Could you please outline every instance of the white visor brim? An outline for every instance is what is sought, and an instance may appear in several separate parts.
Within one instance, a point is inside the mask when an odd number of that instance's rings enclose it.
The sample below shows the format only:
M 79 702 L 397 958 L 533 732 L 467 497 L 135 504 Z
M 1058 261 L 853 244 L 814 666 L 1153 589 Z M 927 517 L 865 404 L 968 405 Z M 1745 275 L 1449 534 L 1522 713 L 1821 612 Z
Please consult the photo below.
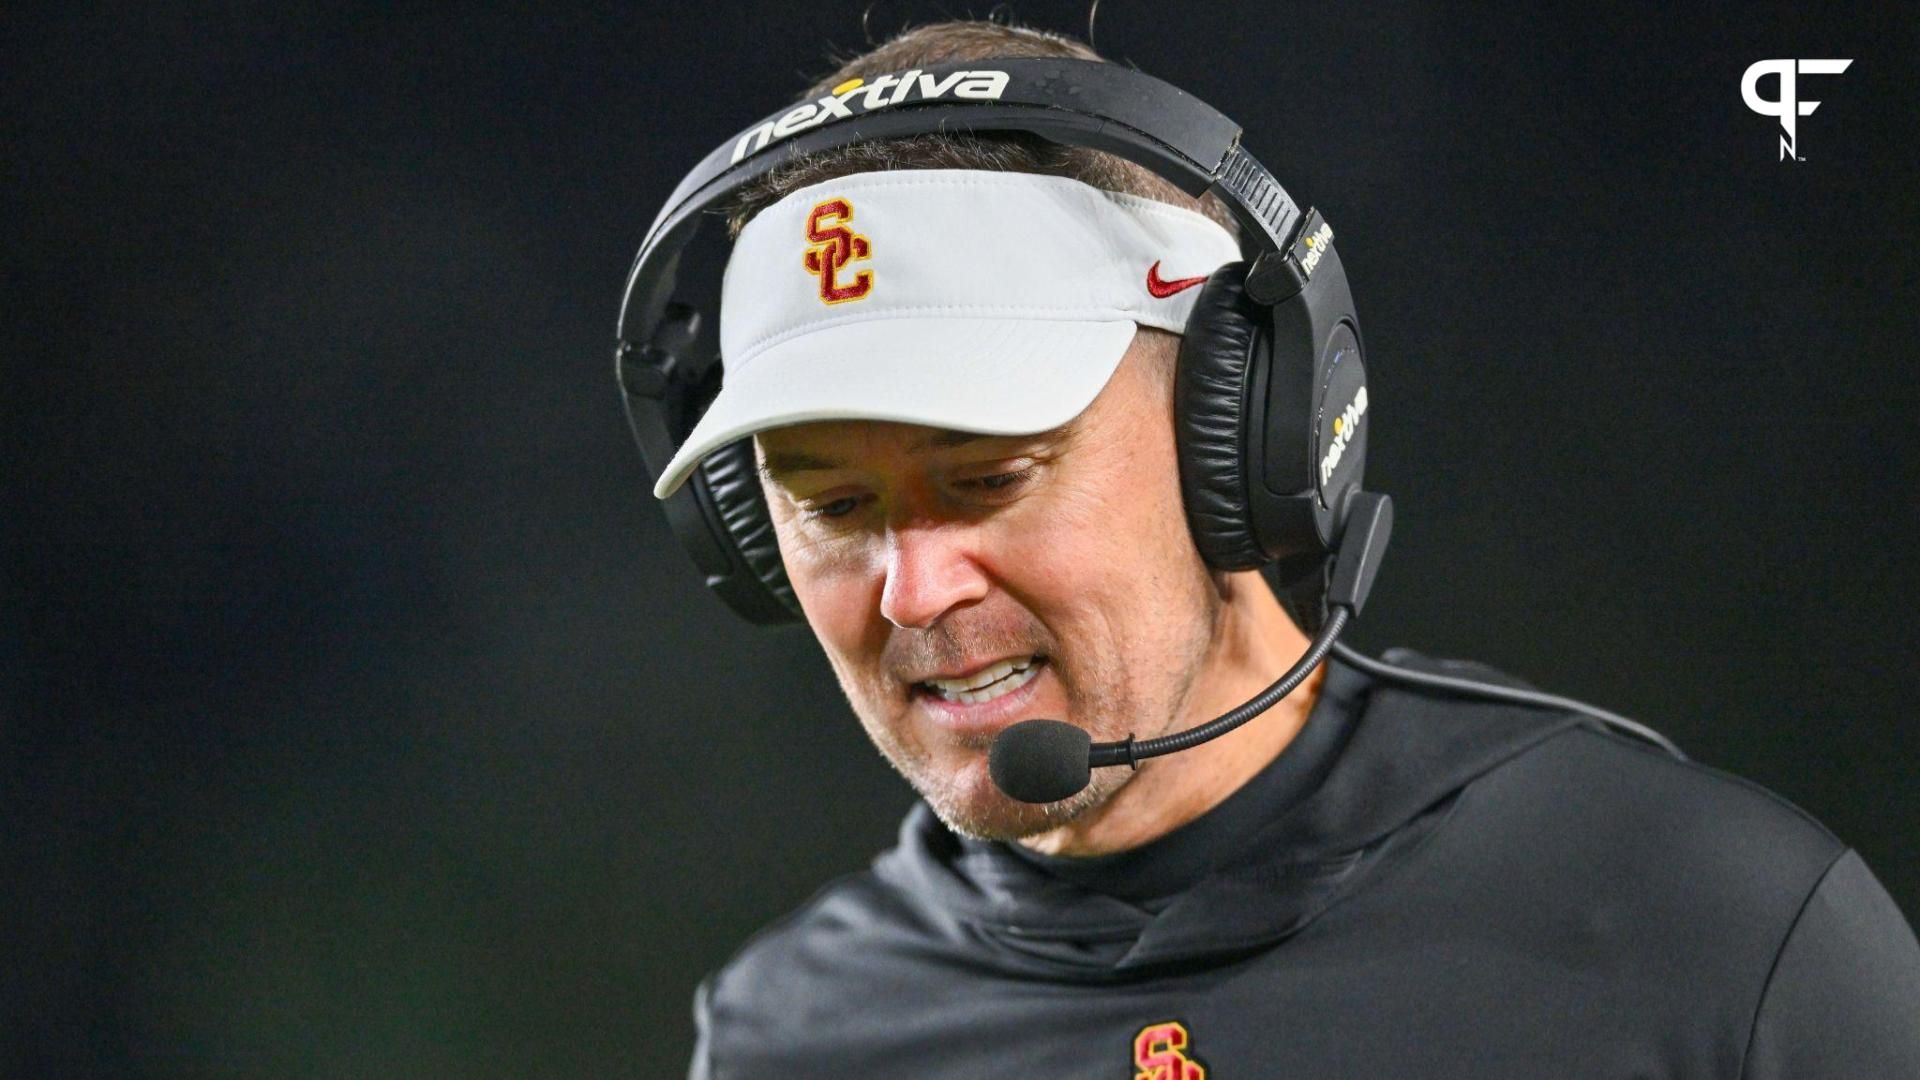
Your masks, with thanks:
M 1125 356 L 1138 327 L 1131 321 L 1070 322 L 1032 319 L 920 318 L 844 323 L 775 345 L 727 380 L 726 387 L 678 451 L 654 487 L 655 497 L 666 498 L 679 488 L 702 457 L 728 443 L 773 428 L 827 420 L 887 421 L 991 435 L 1032 434 L 1063 426 L 1092 403 Z

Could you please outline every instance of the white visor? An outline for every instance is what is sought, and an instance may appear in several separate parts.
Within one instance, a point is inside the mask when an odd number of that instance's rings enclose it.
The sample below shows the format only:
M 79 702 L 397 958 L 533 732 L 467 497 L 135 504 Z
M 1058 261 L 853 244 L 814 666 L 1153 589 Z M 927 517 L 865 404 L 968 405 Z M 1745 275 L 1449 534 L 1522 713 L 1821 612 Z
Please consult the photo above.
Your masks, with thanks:
M 654 495 L 664 499 L 678 489 L 702 457 L 728 443 L 770 428 L 824 420 L 885 420 L 984 434 L 1032 434 L 1063 425 L 1089 406 L 1114 371 L 1140 325 L 1182 332 L 1205 276 L 1241 255 L 1229 231 L 1197 212 L 1059 177 L 976 170 L 904 170 L 856 174 L 795 190 L 750 220 L 736 243 L 723 278 L 720 326 L 723 388 L 655 484 Z

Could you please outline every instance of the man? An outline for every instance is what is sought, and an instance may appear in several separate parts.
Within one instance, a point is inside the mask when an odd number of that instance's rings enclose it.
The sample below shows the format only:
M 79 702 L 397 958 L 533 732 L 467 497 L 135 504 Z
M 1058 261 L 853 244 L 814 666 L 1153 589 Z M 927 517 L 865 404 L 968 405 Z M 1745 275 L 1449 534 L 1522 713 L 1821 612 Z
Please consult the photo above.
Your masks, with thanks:
M 737 205 L 720 340 L 727 373 L 718 398 L 658 480 L 666 498 L 706 452 L 750 434 L 784 573 L 855 711 L 877 746 L 922 796 L 893 849 L 748 945 L 699 992 L 695 1076 L 1367 1076 L 1920 1076 L 1920 944 L 1857 854 L 1778 797 L 1563 712 L 1433 693 L 1334 659 L 1249 726 L 1191 750 L 1096 774 L 1078 795 L 1039 805 L 1008 798 L 988 775 L 988 744 L 1015 721 L 1051 716 L 1108 741 L 1178 732 L 1249 699 L 1303 655 L 1321 614 L 1310 586 L 1277 597 L 1258 572 L 1209 569 L 1184 514 L 1173 421 L 1180 336 L 1206 274 L 1239 256 L 1229 216 L 1121 160 L 1024 136 L 936 134 L 859 144 L 802 159 L 760 181 Z M 964 60 L 1092 54 L 1066 40 L 989 23 L 922 27 L 842 66 L 806 99 L 891 72 Z M 1437 675 L 1500 676 L 1407 655 L 1400 664 Z M 887 379 L 872 378 L 872 356 L 899 356 Z

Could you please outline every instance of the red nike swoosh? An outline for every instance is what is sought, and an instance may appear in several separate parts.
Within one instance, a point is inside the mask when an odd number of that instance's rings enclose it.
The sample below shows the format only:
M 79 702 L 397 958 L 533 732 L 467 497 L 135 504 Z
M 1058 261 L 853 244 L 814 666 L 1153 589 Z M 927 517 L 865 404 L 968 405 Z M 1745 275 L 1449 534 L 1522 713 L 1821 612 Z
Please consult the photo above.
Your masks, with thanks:
M 1165 298 L 1188 288 L 1201 284 L 1206 280 L 1206 275 L 1167 281 L 1161 279 L 1158 274 L 1160 262 L 1156 261 L 1147 271 L 1146 286 L 1150 294 L 1157 298 Z

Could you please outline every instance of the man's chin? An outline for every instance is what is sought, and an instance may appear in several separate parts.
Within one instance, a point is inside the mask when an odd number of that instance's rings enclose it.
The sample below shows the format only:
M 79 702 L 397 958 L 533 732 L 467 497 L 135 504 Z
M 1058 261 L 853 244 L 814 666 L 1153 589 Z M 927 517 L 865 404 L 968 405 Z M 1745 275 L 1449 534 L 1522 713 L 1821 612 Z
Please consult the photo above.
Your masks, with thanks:
M 1011 841 L 1050 831 L 1083 817 L 1109 799 L 1117 785 L 1103 782 L 1099 774 L 1089 786 L 1070 798 L 1049 804 L 1032 804 L 1018 801 L 1000 791 L 988 775 L 984 752 L 952 772 L 926 783 L 924 778 L 914 778 L 914 786 L 939 819 L 955 834 L 983 841 Z

